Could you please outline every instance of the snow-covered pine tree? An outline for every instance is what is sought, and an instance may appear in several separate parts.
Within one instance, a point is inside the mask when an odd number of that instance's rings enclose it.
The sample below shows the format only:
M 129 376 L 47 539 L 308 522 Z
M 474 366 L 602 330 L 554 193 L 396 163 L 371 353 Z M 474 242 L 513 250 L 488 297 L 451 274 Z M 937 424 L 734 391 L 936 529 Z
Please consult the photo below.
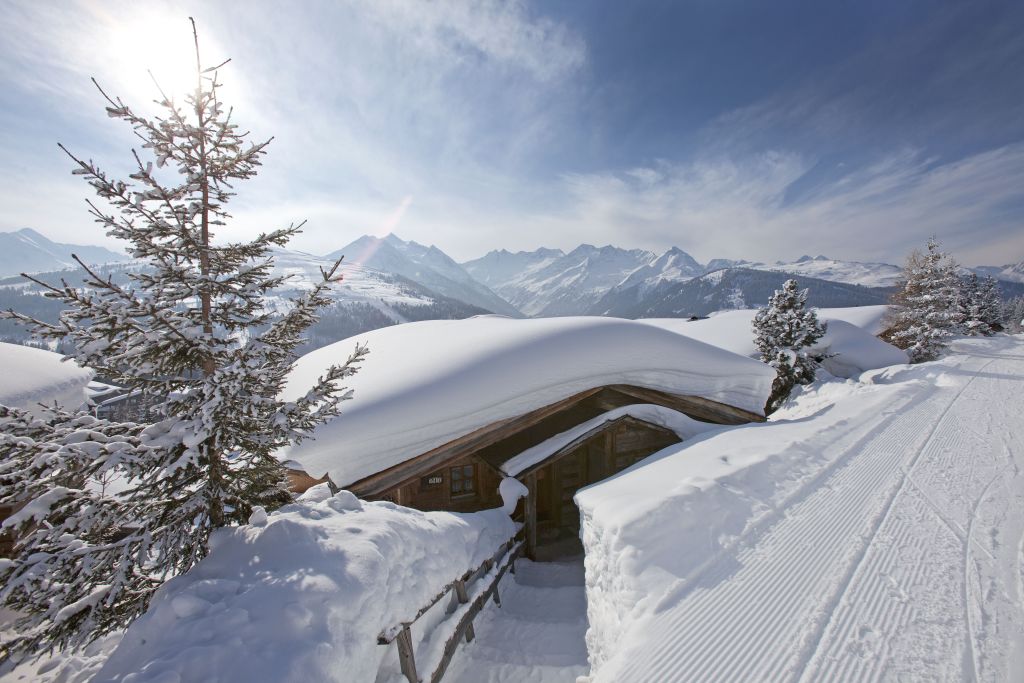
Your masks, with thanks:
M 908 256 L 903 272 L 903 283 L 901 289 L 893 295 L 886 321 L 886 330 L 882 338 L 898 347 L 907 350 L 911 362 L 922 362 L 936 358 L 945 347 L 945 341 L 956 329 L 957 308 L 956 301 L 960 283 L 954 260 L 941 250 L 938 241 L 933 237 L 928 240 L 926 253 L 915 251 Z
M 1002 307 L 1002 315 L 1001 319 L 1007 332 L 1014 334 L 1024 332 L 1024 296 L 1018 296 L 1006 301 Z
M 978 296 L 979 318 L 988 329 L 987 335 L 1002 331 L 1004 327 L 1004 315 L 1003 304 L 997 280 L 990 275 L 979 283 Z
M 130 254 L 148 267 L 130 272 L 130 283 L 122 286 L 91 271 L 84 287 L 46 285 L 50 296 L 70 306 L 55 326 L 11 313 L 45 339 L 67 338 L 75 345 L 71 357 L 115 381 L 164 400 L 152 425 L 79 425 L 80 416 L 57 416 L 39 423 L 15 414 L 11 433 L 32 429 L 22 462 L 40 462 L 41 472 L 31 467 L 4 469 L 0 500 L 24 504 L 15 559 L 0 565 L 0 600 L 22 613 L 13 639 L 0 648 L 5 658 L 49 647 L 78 647 L 125 625 L 144 611 L 155 589 L 168 577 L 186 571 L 207 554 L 212 529 L 245 522 L 256 506 L 274 507 L 290 499 L 284 469 L 273 452 L 308 435 L 313 428 L 338 412 L 340 403 L 351 395 L 338 384 L 354 372 L 367 349 L 358 345 L 346 362 L 330 369 L 296 402 L 278 399 L 305 329 L 315 321 L 341 260 L 323 272 L 323 280 L 281 316 L 264 309 L 262 296 L 284 279 L 272 276 L 271 247 L 284 246 L 302 225 L 262 234 L 249 243 L 214 244 L 213 229 L 224 224 L 233 185 L 254 175 L 269 141 L 250 143 L 218 96 L 218 67 L 203 67 L 194 21 L 196 88 L 181 104 L 160 92 L 161 117 L 147 118 L 102 91 L 109 115 L 128 123 L 142 142 L 143 156 L 133 151 L 135 171 L 125 180 L 114 179 L 92 162 L 79 159 L 61 146 L 109 209 L 89 202 L 91 213 L 110 235 L 128 243 Z M 113 469 L 125 488 L 113 498 L 87 483 L 94 474 L 107 476 Z
M 826 325 L 820 323 L 814 310 L 806 308 L 807 290 L 798 290 L 796 280 L 790 279 L 784 283 L 783 289 L 775 291 L 767 306 L 756 313 L 752 323 L 755 334 L 755 344 L 761 354 L 761 360 L 777 370 L 777 376 L 765 409 L 766 413 L 774 412 L 789 395 L 796 384 L 808 384 L 814 380 L 816 363 L 806 351 L 826 333 Z
M 959 286 L 956 293 L 954 312 L 952 321 L 955 329 L 969 336 L 989 335 L 991 332 L 986 322 L 982 320 L 981 305 L 981 286 L 977 273 L 972 273 L 959 277 Z

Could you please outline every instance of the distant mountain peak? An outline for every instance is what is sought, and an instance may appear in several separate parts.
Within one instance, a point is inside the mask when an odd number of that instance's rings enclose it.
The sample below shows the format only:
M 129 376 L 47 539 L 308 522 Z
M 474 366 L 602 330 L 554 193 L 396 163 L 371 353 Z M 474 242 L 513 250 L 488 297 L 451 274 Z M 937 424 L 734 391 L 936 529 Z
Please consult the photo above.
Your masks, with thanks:
M 89 265 L 96 265 L 126 261 L 128 257 L 124 254 L 118 253 L 101 246 L 56 243 L 36 230 L 26 227 L 13 232 L 0 233 L 0 276 L 10 276 L 25 272 L 31 273 L 48 272 L 78 267 L 71 255 L 76 255 Z

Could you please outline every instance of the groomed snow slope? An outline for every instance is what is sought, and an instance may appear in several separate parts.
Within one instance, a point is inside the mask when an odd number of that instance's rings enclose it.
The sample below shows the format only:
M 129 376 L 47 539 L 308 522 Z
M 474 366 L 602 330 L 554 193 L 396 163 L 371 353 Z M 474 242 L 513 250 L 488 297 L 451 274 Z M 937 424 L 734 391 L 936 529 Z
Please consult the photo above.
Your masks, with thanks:
M 63 355 L 40 349 L 0 342 L 0 404 L 10 407 L 32 409 L 40 403 L 51 405 L 55 400 L 60 407 L 67 409 L 76 409 L 87 400 L 86 387 L 94 374 L 92 370 L 83 368 L 72 361 L 62 362 Z
M 839 377 L 853 377 L 864 371 L 908 362 L 905 352 L 882 341 L 873 335 L 887 306 L 881 306 L 861 307 L 818 310 L 819 320 L 828 324 L 828 331 L 812 348 L 813 352 L 831 356 L 822 363 L 826 370 Z M 693 321 L 675 318 L 645 319 L 638 321 L 675 332 L 740 355 L 757 358 L 759 354 L 754 344 L 754 333 L 751 326 L 756 311 L 751 309 L 720 312 L 705 319 Z
M 761 415 L 774 374 L 766 365 L 653 326 L 626 320 L 591 317 L 516 320 L 497 316 L 482 316 L 466 320 L 418 322 L 381 329 L 313 351 L 299 359 L 282 396 L 288 401 L 307 389 L 330 364 L 341 362 L 352 352 L 357 340 L 368 344 L 370 353 L 360 372 L 347 382 L 355 397 L 342 405 L 342 415 L 315 430 L 314 438 L 280 453 L 281 458 L 299 461 L 310 475 L 319 477 L 328 472 L 335 483 L 342 487 L 501 419 L 514 417 L 595 387 L 621 383 L 707 398 Z
M 861 383 L 830 380 L 805 391 L 766 424 L 720 429 L 663 451 L 618 476 L 579 492 L 586 560 L 591 680 L 595 683 L 713 681 L 926 680 L 1010 681 L 1024 679 L 1024 584 L 1021 571 L 1024 534 L 1024 401 L 1024 336 L 958 341 L 943 361 L 865 373 Z
M 199 681 L 278 683 L 403 681 L 398 671 L 396 645 L 380 646 L 376 638 L 381 631 L 411 618 L 459 574 L 478 565 L 516 532 L 515 523 L 500 509 L 466 514 L 418 511 L 383 502 L 361 502 L 345 490 L 332 497 L 324 484 L 311 489 L 296 503 L 268 516 L 256 513 L 249 525 L 218 531 L 211 554 L 189 572 L 164 584 L 154 597 L 147 613 L 130 626 L 120 643 L 92 683 L 180 683 Z M 422 666 L 436 659 L 439 643 L 421 643 L 416 656 Z M 413 629 L 415 638 L 422 638 L 421 625 L 435 615 L 433 609 Z M 447 602 L 439 602 L 440 617 Z

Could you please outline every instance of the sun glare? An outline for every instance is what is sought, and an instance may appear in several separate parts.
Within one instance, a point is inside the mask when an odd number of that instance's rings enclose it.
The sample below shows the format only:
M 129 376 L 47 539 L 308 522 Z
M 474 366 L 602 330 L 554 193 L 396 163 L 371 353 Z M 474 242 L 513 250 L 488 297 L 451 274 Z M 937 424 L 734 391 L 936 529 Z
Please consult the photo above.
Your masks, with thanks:
M 117 74 L 122 97 L 136 101 L 140 98 L 155 99 L 159 97 L 157 86 L 169 97 L 179 101 L 196 87 L 195 54 L 191 25 L 186 16 L 147 10 L 124 16 L 109 17 L 107 35 L 102 48 L 108 54 L 108 63 L 112 65 L 110 72 Z M 210 32 L 200 24 L 200 47 L 202 51 L 204 67 L 219 64 L 223 59 Z

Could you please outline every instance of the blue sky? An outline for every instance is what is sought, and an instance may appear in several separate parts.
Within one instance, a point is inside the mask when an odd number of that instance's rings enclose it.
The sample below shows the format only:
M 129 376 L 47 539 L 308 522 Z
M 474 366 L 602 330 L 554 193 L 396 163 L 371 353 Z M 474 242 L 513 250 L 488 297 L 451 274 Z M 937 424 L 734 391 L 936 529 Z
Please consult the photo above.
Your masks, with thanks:
M 260 177 L 239 187 L 234 221 L 221 235 L 232 238 L 306 218 L 309 227 L 293 246 L 315 252 L 330 252 L 364 233 L 398 235 L 442 248 L 458 260 L 476 257 L 493 248 L 573 247 L 582 242 L 662 250 L 675 244 L 699 258 L 782 259 L 822 253 L 839 258 L 896 262 L 933 233 L 966 265 L 1024 261 L 1024 2 L 918 0 L 834 2 L 695 0 L 688 2 L 415 2 L 333 2 L 71 3 L 3 3 L 0 8 L 0 205 L 0 231 L 31 226 L 62 242 L 109 243 L 83 210 L 88 190 L 56 148 L 57 140 L 119 172 L 125 170 L 133 136 L 107 117 L 88 77 L 144 108 L 153 95 L 146 67 L 171 88 L 187 72 L 191 37 L 187 17 L 195 15 L 209 60 L 234 59 L 222 75 L 239 120 L 260 137 L 276 136 Z

